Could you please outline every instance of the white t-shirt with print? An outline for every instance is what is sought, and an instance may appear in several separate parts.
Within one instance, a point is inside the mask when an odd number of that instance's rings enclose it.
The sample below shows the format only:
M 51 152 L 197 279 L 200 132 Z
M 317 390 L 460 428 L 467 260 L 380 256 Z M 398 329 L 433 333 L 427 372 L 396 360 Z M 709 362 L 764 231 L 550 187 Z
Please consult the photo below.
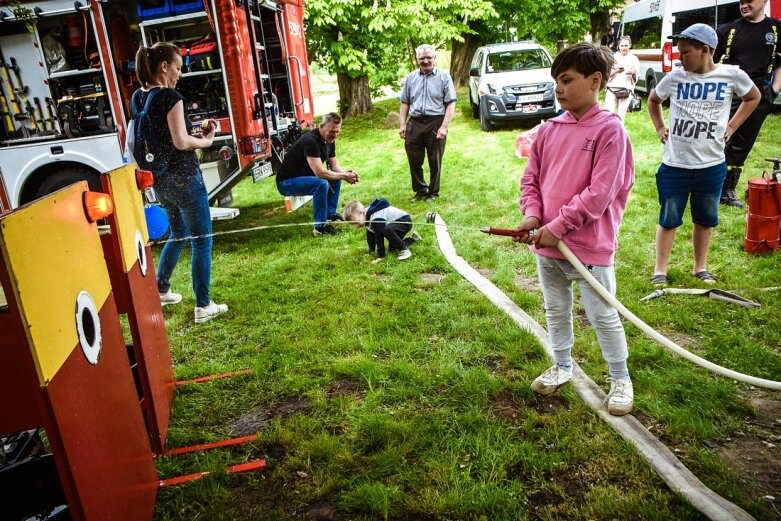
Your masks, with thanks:
M 666 75 L 655 88 L 656 94 L 663 100 L 670 99 L 669 120 L 669 136 L 664 148 L 663 164 L 681 168 L 705 168 L 717 165 L 724 161 L 724 134 L 729 117 L 732 95 L 743 97 L 749 92 L 754 84 L 747 74 L 734 65 L 717 64 L 716 69 L 708 73 L 702 74 L 691 73 L 679 68 Z

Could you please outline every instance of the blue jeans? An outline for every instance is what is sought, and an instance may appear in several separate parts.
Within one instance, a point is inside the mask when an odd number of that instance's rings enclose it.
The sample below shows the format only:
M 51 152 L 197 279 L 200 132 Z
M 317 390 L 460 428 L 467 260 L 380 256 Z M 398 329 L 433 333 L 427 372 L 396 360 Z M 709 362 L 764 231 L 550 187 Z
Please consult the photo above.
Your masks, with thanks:
M 688 169 L 670 166 L 662 163 L 659 168 L 656 175 L 656 181 L 660 206 L 659 223 L 663 228 L 670 229 L 681 227 L 688 200 L 691 204 L 692 222 L 705 227 L 716 227 L 719 223 L 719 204 L 723 184 L 727 171 L 727 163 L 722 163 L 709 167 Z
M 322 227 L 327 221 L 328 216 L 336 214 L 339 200 L 341 181 L 330 181 L 313 176 L 301 176 L 299 177 L 290 178 L 277 182 L 277 186 L 279 193 L 285 196 L 299 196 L 312 195 L 313 215 L 315 227 Z
M 200 172 L 195 175 L 187 177 L 175 174 L 162 176 L 155 179 L 155 191 L 168 218 L 171 231 L 169 238 L 162 250 L 157 271 L 158 292 L 165 293 L 170 289 L 170 279 L 185 244 L 184 238 L 190 237 L 192 281 L 197 307 L 206 307 L 210 301 L 210 275 L 211 271 L 212 229 L 207 190 Z
M 563 367 L 571 367 L 572 363 L 571 351 L 574 343 L 573 324 L 573 281 L 577 282 L 580 289 L 582 302 L 588 319 L 594 329 L 604 359 L 608 362 L 610 376 L 614 378 L 625 378 L 629 376 L 627 368 L 628 349 L 624 329 L 617 310 L 605 301 L 568 261 L 536 255 L 538 274 L 543 295 L 550 342 L 553 350 L 556 364 Z M 614 266 L 589 266 L 589 271 L 611 294 L 615 295 L 616 283 Z

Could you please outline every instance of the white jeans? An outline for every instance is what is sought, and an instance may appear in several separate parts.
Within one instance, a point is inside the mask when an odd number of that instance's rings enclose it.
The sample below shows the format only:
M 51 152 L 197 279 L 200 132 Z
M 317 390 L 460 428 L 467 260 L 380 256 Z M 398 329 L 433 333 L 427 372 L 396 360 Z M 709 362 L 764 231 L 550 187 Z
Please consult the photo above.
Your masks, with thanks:
M 623 99 L 617 99 L 611 91 L 606 89 L 605 96 L 605 108 L 610 111 L 618 114 L 621 120 L 624 121 L 626 116 L 631 99 L 631 96 Z
M 602 299 L 596 291 L 576 270 L 568 261 L 550 258 L 537 255 L 537 268 L 544 299 L 549 338 L 557 365 L 565 367 L 572 365 L 571 351 L 574 343 L 572 308 L 573 304 L 573 293 L 572 282 L 576 281 L 579 286 L 582 300 L 588 320 L 594 328 L 604 359 L 608 362 L 611 378 L 628 378 L 627 364 L 628 352 L 624 329 L 617 310 Z M 590 273 L 614 296 L 616 285 L 614 266 L 588 266 Z

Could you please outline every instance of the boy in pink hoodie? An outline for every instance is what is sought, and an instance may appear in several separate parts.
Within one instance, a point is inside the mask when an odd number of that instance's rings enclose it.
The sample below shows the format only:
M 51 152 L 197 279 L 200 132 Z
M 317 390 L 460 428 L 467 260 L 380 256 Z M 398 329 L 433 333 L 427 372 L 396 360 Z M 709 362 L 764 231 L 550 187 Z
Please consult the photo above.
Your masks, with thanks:
M 531 387 L 536 393 L 549 394 L 571 380 L 573 365 L 571 351 L 574 342 L 572 309 L 573 301 L 572 282 L 578 283 L 587 317 L 594 328 L 612 380 L 606 402 L 610 414 L 621 415 L 629 413 L 633 405 L 633 389 L 627 366 L 628 351 L 624 330 L 617 310 L 604 301 L 557 249 L 558 242 L 563 241 L 601 284 L 615 295 L 616 285 L 614 263 L 618 232 L 630 190 L 634 182 L 634 166 L 631 144 L 620 118 L 598 105 L 599 92 L 606 85 L 614 59 L 608 49 L 588 43 L 579 43 L 562 51 L 553 62 L 551 72 L 556 83 L 555 94 L 565 113 L 541 125 L 532 146 L 529 163 L 521 179 L 520 208 L 525 218 L 516 229 L 529 231 L 528 237 L 523 240 L 537 256 L 537 267 L 544 300 L 550 340 L 556 363 L 534 380 Z

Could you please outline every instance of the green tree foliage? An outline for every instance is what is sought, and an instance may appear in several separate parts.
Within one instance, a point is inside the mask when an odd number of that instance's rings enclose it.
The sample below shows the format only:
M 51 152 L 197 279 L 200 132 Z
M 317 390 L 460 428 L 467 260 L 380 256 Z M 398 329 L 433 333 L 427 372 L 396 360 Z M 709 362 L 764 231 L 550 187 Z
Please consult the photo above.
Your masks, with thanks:
M 440 48 L 466 31 L 471 20 L 496 15 L 491 2 L 484 0 L 310 0 L 306 2 L 306 27 L 310 58 L 316 60 L 339 79 L 342 113 L 348 116 L 365 112 L 371 109 L 370 95 L 382 86 L 396 84 L 402 73 L 414 67 L 413 50 L 419 44 L 430 43 Z
M 599 27 L 592 27 L 592 19 L 594 14 L 603 14 L 607 16 L 612 12 L 625 5 L 625 0 L 494 0 L 494 6 L 498 16 L 491 18 L 483 18 L 475 21 L 471 29 L 478 35 L 479 44 L 489 43 L 506 40 L 510 26 L 516 28 L 518 39 L 534 39 L 543 44 L 552 46 L 563 40 L 570 42 L 580 41 L 587 32 L 591 32 L 595 37 L 603 29 Z
M 338 77 L 341 112 L 346 116 L 368 112 L 372 108 L 371 96 L 387 85 L 395 85 L 404 74 L 415 67 L 414 48 L 421 43 L 429 43 L 438 48 L 449 47 L 453 49 L 453 74 L 457 84 L 464 84 L 468 70 L 468 62 L 477 45 L 508 40 L 510 27 L 515 28 L 518 39 L 533 39 L 552 47 L 562 41 L 578 41 L 591 29 L 592 21 L 605 18 L 593 15 L 608 12 L 623 4 L 625 0 L 306 0 L 306 26 L 309 56 Z M 601 26 L 591 31 L 596 36 L 603 31 Z

